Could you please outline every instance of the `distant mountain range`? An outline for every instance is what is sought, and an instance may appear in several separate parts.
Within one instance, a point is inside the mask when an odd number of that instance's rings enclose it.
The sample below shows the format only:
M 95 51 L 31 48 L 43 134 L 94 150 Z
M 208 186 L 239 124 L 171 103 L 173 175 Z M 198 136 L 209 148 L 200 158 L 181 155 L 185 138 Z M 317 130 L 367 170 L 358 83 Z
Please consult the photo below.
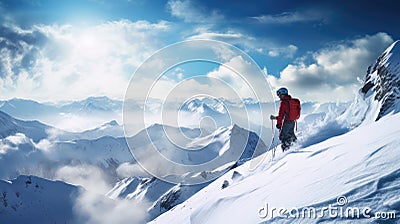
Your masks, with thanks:
M 114 182 L 118 181 L 118 170 L 122 164 L 137 164 L 130 152 L 124 137 L 117 138 L 110 136 L 105 136 L 94 139 L 84 139 L 85 136 L 101 136 L 103 130 L 112 127 L 121 128 L 114 120 L 98 128 L 80 133 L 72 133 L 58 130 L 57 137 L 52 139 L 51 132 L 55 128 L 42 124 L 37 121 L 24 121 L 16 119 L 0 111 L 0 121 L 5 125 L 0 128 L 3 138 L 0 142 L 0 175 L 2 179 L 23 178 L 29 177 L 17 177 L 21 174 L 35 174 L 50 178 L 56 176 L 57 172 L 64 167 L 88 166 L 95 166 L 101 169 L 107 180 Z M 203 133 L 201 142 L 197 137 L 202 133 L 200 129 L 177 128 L 155 124 L 127 139 L 146 154 L 147 147 L 155 145 L 165 150 L 160 153 L 168 156 L 173 151 L 173 159 L 185 164 L 199 164 L 222 155 L 225 159 L 221 165 L 225 165 L 224 169 L 214 171 L 210 170 L 209 176 L 214 172 L 219 175 L 238 165 L 250 159 L 254 153 L 259 154 L 266 151 L 267 147 L 257 135 L 235 125 L 218 129 L 213 133 Z M 138 200 L 143 199 L 152 203 L 148 209 L 149 221 L 178 204 L 184 201 L 200 189 L 208 185 L 208 182 L 197 185 L 184 185 L 168 183 L 158 179 L 146 177 L 148 173 L 143 173 L 143 176 L 121 179 L 108 194 L 111 198 L 118 199 Z M 190 137 L 195 138 L 186 144 L 193 149 L 202 149 L 193 151 L 179 149 L 167 137 L 165 129 L 168 129 L 168 133 L 183 133 L 182 138 Z M 34 193 L 26 192 L 28 198 L 38 196 Z M 243 154 L 237 154 L 242 152 L 240 146 L 245 146 Z M 49 205 L 36 205 L 44 209 Z M 151 141 L 147 141 L 146 135 L 151 137 Z M 201 174 L 191 174 L 203 178 Z M 237 159 L 234 155 L 238 155 Z
M 73 102 L 60 102 L 56 104 L 52 103 L 40 103 L 35 101 L 22 99 L 12 99 L 4 101 L 0 101 L 0 110 L 16 118 L 24 120 L 37 120 L 48 125 L 54 126 L 60 129 L 71 131 L 83 131 L 87 129 L 91 129 L 113 120 L 121 120 L 122 108 L 122 101 L 112 100 L 106 97 L 90 97 L 84 100 Z
M 64 113 L 81 114 L 85 115 L 90 114 L 105 113 L 109 112 L 114 113 L 122 111 L 122 101 L 114 100 L 110 99 L 104 96 L 102 97 L 90 97 L 84 100 L 71 102 L 57 103 L 59 104 L 49 103 L 41 103 L 31 100 L 21 99 L 17 99 L 17 98 L 4 101 L 0 101 L 0 110 L 11 115 L 17 118 L 24 119 L 37 119 L 38 116 L 49 115 Z

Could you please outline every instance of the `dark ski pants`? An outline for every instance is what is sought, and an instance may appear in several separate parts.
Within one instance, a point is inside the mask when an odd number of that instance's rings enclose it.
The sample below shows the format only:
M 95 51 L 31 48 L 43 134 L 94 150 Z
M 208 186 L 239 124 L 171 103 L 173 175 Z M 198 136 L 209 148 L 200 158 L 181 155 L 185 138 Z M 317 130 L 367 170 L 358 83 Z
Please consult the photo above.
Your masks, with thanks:
M 295 121 L 284 121 L 281 131 L 280 130 L 279 138 L 282 144 L 281 146 L 283 151 L 287 150 L 291 145 L 291 144 L 297 140 L 297 139 L 294 132 L 295 125 Z

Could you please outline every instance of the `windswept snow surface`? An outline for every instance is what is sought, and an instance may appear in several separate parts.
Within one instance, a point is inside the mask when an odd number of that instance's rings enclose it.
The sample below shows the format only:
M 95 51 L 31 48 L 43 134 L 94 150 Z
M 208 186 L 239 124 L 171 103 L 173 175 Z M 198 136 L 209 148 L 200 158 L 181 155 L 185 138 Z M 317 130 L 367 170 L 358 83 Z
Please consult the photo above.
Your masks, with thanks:
M 338 207 L 337 198 L 343 196 L 347 198 L 347 203 L 342 208 L 357 207 L 362 211 L 366 206 L 372 209 L 369 214 L 372 218 L 380 212 L 395 212 L 398 223 L 400 212 L 400 156 L 399 152 L 400 148 L 400 114 L 386 116 L 375 123 L 371 123 L 355 129 L 345 134 L 305 148 L 294 149 L 282 154 L 278 148 L 275 158 L 272 162 L 270 153 L 256 171 L 249 172 L 249 162 L 227 173 L 178 206 L 155 219 L 152 223 L 256 223 L 269 221 L 316 223 L 318 219 L 286 218 L 277 218 L 277 210 L 273 215 L 272 208 L 301 209 L 307 207 L 313 207 L 318 211 L 330 205 Z M 332 220 L 326 210 L 322 219 Z M 354 222 L 354 219 L 347 219 L 338 217 L 334 220 L 349 221 Z M 375 219 L 367 219 L 361 215 L 360 219 L 364 219 L 364 222 L 371 222 Z M 268 207 L 268 216 L 264 213 Z M 394 219 L 385 219 L 394 223 Z

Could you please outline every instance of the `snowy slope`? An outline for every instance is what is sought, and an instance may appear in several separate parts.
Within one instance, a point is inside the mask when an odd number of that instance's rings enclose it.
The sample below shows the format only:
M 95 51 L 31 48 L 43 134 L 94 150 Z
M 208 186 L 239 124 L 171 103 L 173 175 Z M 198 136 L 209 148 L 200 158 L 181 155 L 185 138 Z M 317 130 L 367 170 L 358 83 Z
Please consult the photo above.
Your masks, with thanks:
M 83 137 L 80 138 L 89 139 L 93 139 L 98 138 L 104 136 L 123 137 L 124 135 L 123 129 L 121 125 L 120 126 L 116 120 L 112 120 L 112 121 L 106 123 L 96 128 L 89 130 L 83 131 L 85 132 L 80 133 Z
M 37 121 L 22 121 L 14 118 L 5 113 L 0 111 L 0 137 L 3 138 L 19 133 L 23 133 L 34 141 L 37 142 L 47 137 L 46 129 L 50 129 L 51 127 L 41 123 Z
M 346 196 L 350 206 L 371 207 L 374 212 L 388 212 L 395 211 L 400 217 L 400 168 L 399 159 L 400 141 L 398 137 L 400 133 L 400 113 L 382 118 L 378 122 L 369 124 L 341 136 L 333 138 L 315 145 L 283 154 L 278 151 L 274 162 L 270 162 L 270 153 L 260 168 L 254 172 L 249 172 L 249 162 L 229 172 L 203 189 L 192 197 L 172 210 L 164 213 L 153 222 L 155 223 L 257 223 L 266 220 L 258 217 L 258 211 L 267 203 L 275 208 L 284 207 L 288 209 L 295 207 L 300 209 L 309 206 L 314 206 L 319 209 L 330 204 L 335 204 L 337 196 Z M 224 181 L 228 181 L 230 185 L 222 190 Z M 238 178 L 231 178 L 236 170 Z M 303 220 L 307 224 L 313 220 Z M 302 220 L 288 220 L 298 222 Z
M 108 136 L 114 137 L 116 138 L 120 137 L 124 137 L 124 133 L 123 128 L 116 120 L 111 120 L 113 121 L 107 122 L 97 127 L 87 130 L 80 132 L 56 132 L 54 133 L 56 138 L 63 141 L 71 140 L 84 139 L 92 140 L 103 137 Z
M 125 162 L 129 162 L 133 160 L 133 158 L 129 151 L 124 138 L 115 138 L 107 136 L 92 140 L 83 139 L 65 142 L 55 142 L 47 153 L 48 158 L 54 159 L 56 161 L 69 161 L 73 160 L 74 162 L 95 164 L 104 166 L 105 167 L 114 167 L 121 163 Z
M 169 210 L 178 204 L 183 202 L 204 187 L 209 183 L 205 183 L 196 185 L 182 185 L 169 183 L 153 177 L 129 177 L 131 178 L 126 178 L 116 184 L 112 190 L 106 194 L 113 199 L 120 198 L 139 201 L 150 201 L 149 208 L 147 209 L 148 217 L 148 221 L 152 220 L 161 214 Z
M 73 207 L 75 198 L 78 196 L 80 190 L 77 186 L 70 185 L 60 181 L 52 181 L 32 176 L 20 176 L 16 179 L 11 181 L 6 181 L 0 180 L 0 189 L 1 193 L 0 198 L 0 223 L 70 223 L 74 222 Z
M 38 117 L 45 116 L 51 116 L 54 114 L 60 113 L 58 108 L 54 106 L 41 103 L 31 100 L 21 99 L 15 98 L 13 99 L 12 99 L 0 102 L 0 111 L 2 111 L 14 117 L 22 119 L 27 119 L 31 120 L 34 119 L 38 119 Z
M 0 180 L 0 223 L 4 224 L 13 223 L 38 223 L 43 224 L 66 223 L 94 223 L 98 224 L 119 223 L 143 223 L 146 216 L 143 208 L 138 204 L 131 201 L 113 200 L 102 195 L 89 192 L 82 188 L 59 181 L 53 181 L 33 176 L 20 176 L 12 181 L 6 181 Z

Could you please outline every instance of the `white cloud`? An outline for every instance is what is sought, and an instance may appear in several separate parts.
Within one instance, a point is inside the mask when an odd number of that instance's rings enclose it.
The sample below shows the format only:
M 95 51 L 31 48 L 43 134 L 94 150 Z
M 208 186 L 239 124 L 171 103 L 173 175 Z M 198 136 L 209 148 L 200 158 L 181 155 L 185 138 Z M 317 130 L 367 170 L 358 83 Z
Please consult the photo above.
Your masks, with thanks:
M 1 138 L 0 141 L 0 156 L 1 154 L 5 154 L 10 150 L 18 150 L 18 145 L 23 144 L 27 144 L 32 143 L 32 140 L 28 138 L 22 133 L 16 133 L 15 135 L 11 135 L 5 138 Z
M 132 200 L 114 199 L 116 200 L 109 199 L 103 196 L 87 192 L 82 192 L 77 198 L 73 209 L 77 218 L 76 223 L 96 223 L 100 224 L 117 223 L 127 223 L 138 224 L 146 222 L 147 215 L 146 211 L 150 204 L 143 200 L 138 202 Z
M 280 74 L 279 78 L 270 75 L 268 78 L 272 86 L 276 88 L 283 86 L 288 87 L 290 92 L 304 100 L 321 101 L 351 100 L 354 96 L 355 91 L 359 85 L 357 77 L 364 77 L 367 67 L 374 62 L 379 55 L 393 42 L 392 38 L 386 33 L 378 33 L 372 36 L 368 35 L 361 38 L 348 41 L 323 49 L 311 54 L 309 59 L 306 57 L 298 59 L 296 63 L 288 65 Z M 311 59 L 311 62 L 306 62 Z
M 330 16 L 326 13 L 328 12 L 322 12 L 319 10 L 309 10 L 307 11 L 299 12 L 301 11 L 290 12 L 285 12 L 280 14 L 272 15 L 263 15 L 251 18 L 258 20 L 260 23 L 271 24 L 288 24 L 292 23 L 309 22 L 315 22 L 313 21 L 322 22 L 326 22 L 329 17 Z
M 294 45 L 290 45 L 286 47 L 283 47 L 273 48 L 267 52 L 270 57 L 276 57 L 283 56 L 288 58 L 292 58 L 297 51 L 298 49 L 298 47 Z
M 139 164 L 135 163 L 134 164 L 128 163 L 122 163 L 117 169 L 116 171 L 118 175 L 120 178 L 124 178 L 136 176 L 136 177 L 151 176 L 151 175 L 146 172 Z
M 225 33 L 213 32 L 207 30 L 201 29 L 196 30 L 199 32 L 198 34 L 190 37 L 187 39 L 208 39 L 219 40 L 223 41 L 223 40 L 227 41 L 232 40 L 236 40 L 242 38 L 251 39 L 255 39 L 249 36 L 245 36 L 244 34 L 238 32 L 230 31 L 229 31 Z
M 82 164 L 83 165 L 70 166 L 66 166 L 62 167 L 56 171 L 55 175 L 55 179 L 57 179 L 73 184 L 80 185 L 91 192 L 94 192 L 100 194 L 104 194 L 111 189 L 110 185 L 106 180 L 106 176 L 103 172 L 99 167 L 90 165 Z
M 142 21 L 133 22 L 125 20 L 121 20 L 88 27 L 77 27 L 68 25 L 62 26 L 37 25 L 29 29 L 23 29 L 14 25 L 6 27 L 12 34 L 2 38 L 6 46 L 1 48 L 0 70 L 4 73 L 0 76 L 0 93 L 3 98 L 19 97 L 24 98 L 31 98 L 41 101 L 75 100 L 95 95 L 106 95 L 112 98 L 122 99 L 131 76 L 137 67 L 148 57 L 160 47 L 158 35 L 169 30 L 170 24 L 164 21 L 153 23 Z
M 4 139 L 8 141 L 12 144 L 15 145 L 23 144 L 26 144 L 31 142 L 32 141 L 28 138 L 22 133 L 16 133 L 15 135 L 9 136 Z
M 272 100 L 267 98 L 269 96 L 265 89 L 269 87 L 265 77 L 262 72 L 254 62 L 248 61 L 241 56 L 235 56 L 218 67 L 218 69 L 210 71 L 206 74 L 192 77 L 182 80 L 178 82 L 170 79 L 162 80 L 161 79 L 154 83 L 152 80 L 143 79 L 141 83 L 153 83 L 152 89 L 147 96 L 149 97 L 163 100 L 167 99 L 173 99 L 177 101 L 181 100 L 185 100 L 196 95 L 208 95 L 217 98 L 223 98 L 233 100 L 238 100 L 251 97 L 251 98 L 255 98 L 259 97 L 261 101 Z M 135 90 L 144 92 L 146 90 L 141 90 L 139 85 Z M 220 51 L 224 49 L 216 49 Z
M 94 116 L 93 115 L 78 115 L 71 113 L 63 113 L 58 116 L 53 118 L 49 117 L 47 122 L 52 125 L 65 131 L 76 132 L 81 132 L 92 129 L 96 128 L 111 120 L 116 120 L 121 123 L 121 119 L 122 115 L 118 114 L 111 113 L 107 115 L 108 114 Z M 60 134 L 63 134 L 58 130 L 48 130 L 49 138 L 52 139 L 57 139 Z
M 205 9 L 201 8 L 200 6 L 195 4 L 190 0 L 182 0 L 184 1 L 176 0 L 170 0 L 167 4 L 169 10 L 171 14 L 172 15 L 178 18 L 182 19 L 186 22 L 207 23 L 211 23 L 218 20 L 223 19 L 223 16 L 218 11 L 214 10 L 210 12 Z
M 290 44 L 286 46 L 279 45 L 265 38 L 255 37 L 250 35 L 231 28 L 224 32 L 222 31 L 212 31 L 209 27 L 199 26 L 194 29 L 192 34 L 186 38 L 190 40 L 201 39 L 208 39 L 222 41 L 233 45 L 238 46 L 246 52 L 255 52 L 259 53 L 264 54 L 270 57 L 276 57 L 281 56 L 289 58 L 293 57 L 298 49 L 296 45 Z M 224 51 L 222 55 L 225 55 L 225 58 L 233 58 L 232 54 Z
M 253 50 L 256 48 L 253 43 L 255 39 L 254 37 L 250 36 L 234 30 L 229 30 L 225 32 L 220 32 L 212 31 L 205 27 L 199 27 L 194 30 L 194 34 L 186 38 L 189 40 L 203 39 L 210 40 L 215 40 L 225 42 L 234 45 L 238 45 L 242 46 L 246 49 Z M 227 61 L 236 55 L 236 52 L 232 51 L 231 47 L 226 48 L 214 49 L 220 56 L 224 61 Z
M 47 139 L 43 139 L 41 140 L 36 144 L 34 144 L 36 148 L 41 150 L 45 152 L 49 152 L 52 148 L 53 146 L 52 142 L 51 142 Z
M 263 102 L 268 102 L 272 101 L 271 96 L 269 93 L 270 89 L 265 75 L 263 71 L 252 61 L 248 61 L 240 56 L 238 56 L 233 58 L 228 62 L 220 66 L 219 69 L 209 73 L 208 77 L 218 78 L 228 82 L 235 90 L 239 92 L 242 97 L 242 99 L 247 98 L 255 98 L 253 94 L 256 94 L 258 99 Z M 237 74 L 233 72 L 228 68 L 233 68 Z

